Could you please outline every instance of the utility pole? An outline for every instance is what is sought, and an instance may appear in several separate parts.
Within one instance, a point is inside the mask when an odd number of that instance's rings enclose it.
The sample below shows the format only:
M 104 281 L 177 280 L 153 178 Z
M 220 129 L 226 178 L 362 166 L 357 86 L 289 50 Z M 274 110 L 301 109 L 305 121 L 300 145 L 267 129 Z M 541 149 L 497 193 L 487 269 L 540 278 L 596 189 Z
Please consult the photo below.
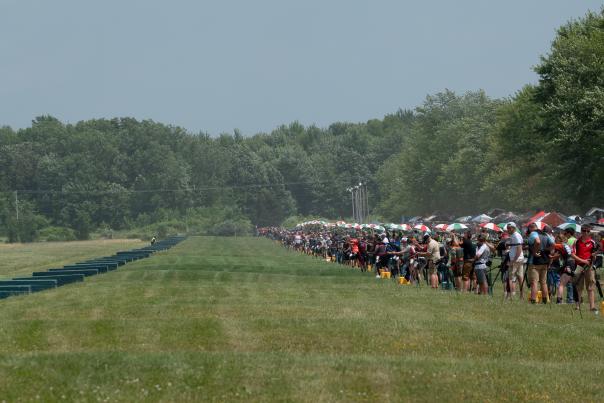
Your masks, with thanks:
M 355 207 L 354 193 L 354 189 L 352 188 L 347 188 L 347 191 L 351 193 L 352 212 L 353 221 L 354 221 L 356 216 Z
M 369 219 L 369 212 L 368 201 L 368 197 L 367 188 L 365 184 L 364 193 L 364 200 L 365 208 L 367 216 L 367 219 Z
M 16 191 L 14 192 L 15 198 L 15 202 L 16 216 L 16 220 L 19 221 L 19 212 L 18 195 L 18 191 Z

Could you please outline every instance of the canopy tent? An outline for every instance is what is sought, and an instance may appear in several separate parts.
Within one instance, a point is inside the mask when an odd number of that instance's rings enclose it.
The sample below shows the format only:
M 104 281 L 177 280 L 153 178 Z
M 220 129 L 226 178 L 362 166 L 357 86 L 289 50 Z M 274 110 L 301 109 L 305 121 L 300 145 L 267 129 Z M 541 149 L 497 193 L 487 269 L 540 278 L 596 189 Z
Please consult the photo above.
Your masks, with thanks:
M 512 212 L 505 212 L 494 217 L 492 221 L 497 223 L 514 221 L 512 222 L 518 221 L 518 215 Z
M 594 207 L 588 211 L 585 215 L 588 216 L 593 216 L 599 219 L 602 218 L 604 218 L 604 209 L 595 207 Z
M 555 212 L 549 212 L 551 213 L 547 213 L 537 220 L 535 221 L 538 222 L 542 222 L 551 226 L 552 227 L 556 227 L 566 222 L 568 222 L 568 218 L 559 213 Z

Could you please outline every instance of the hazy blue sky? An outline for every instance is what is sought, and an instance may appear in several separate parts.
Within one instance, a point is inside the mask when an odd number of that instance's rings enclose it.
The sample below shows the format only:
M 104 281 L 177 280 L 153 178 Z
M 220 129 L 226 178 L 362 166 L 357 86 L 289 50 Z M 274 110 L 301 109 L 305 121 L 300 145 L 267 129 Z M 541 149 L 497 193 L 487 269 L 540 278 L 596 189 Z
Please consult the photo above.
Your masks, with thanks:
M 214 135 L 238 128 L 248 135 L 296 120 L 324 127 L 335 121 L 363 121 L 420 104 L 427 95 L 448 88 L 458 92 L 483 88 L 493 97 L 506 97 L 537 78 L 530 68 L 547 52 L 557 27 L 570 19 L 584 15 L 588 9 L 599 10 L 603 1 L 585 0 L 439 0 L 406 1 L 400 0 L 303 0 L 192 1 L 113 0 L 0 0 L 0 125 L 27 127 L 35 116 L 49 114 L 69 123 L 92 118 L 129 116 L 183 126 L 191 131 L 206 131 Z

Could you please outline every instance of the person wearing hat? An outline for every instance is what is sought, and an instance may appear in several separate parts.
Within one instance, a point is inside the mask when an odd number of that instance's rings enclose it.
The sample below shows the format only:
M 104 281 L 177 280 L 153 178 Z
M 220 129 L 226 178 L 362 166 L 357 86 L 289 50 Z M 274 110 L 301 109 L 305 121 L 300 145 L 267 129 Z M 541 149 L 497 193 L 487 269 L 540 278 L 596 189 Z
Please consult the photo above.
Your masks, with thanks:
M 506 225 L 506 230 L 509 235 L 507 245 L 509 249 L 508 255 L 509 257 L 508 276 L 510 292 L 509 298 L 512 299 L 516 293 L 516 284 L 523 284 L 524 280 L 524 268 L 523 239 L 515 223 L 511 222 Z M 520 287 L 520 298 L 522 301 L 523 295 L 523 287 Z

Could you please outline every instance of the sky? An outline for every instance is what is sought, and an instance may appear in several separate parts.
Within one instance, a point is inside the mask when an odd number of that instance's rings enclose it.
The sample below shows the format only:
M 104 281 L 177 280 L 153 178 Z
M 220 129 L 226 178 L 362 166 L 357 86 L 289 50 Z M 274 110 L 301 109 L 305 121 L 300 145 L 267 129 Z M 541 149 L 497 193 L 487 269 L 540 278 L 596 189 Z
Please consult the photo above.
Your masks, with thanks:
M 548 52 L 557 28 L 571 19 L 602 8 L 602 1 L 536 0 L 487 1 L 483 0 L 306 0 L 302 1 L 280 0 L 164 0 L 0 0 L 0 126 L 27 127 L 36 116 L 50 115 L 69 123 L 95 118 L 134 117 L 183 127 L 193 133 L 203 132 L 215 135 L 239 129 L 245 136 L 268 131 L 293 121 L 325 127 L 336 121 L 362 122 L 421 104 L 427 95 L 447 89 L 460 93 L 483 88 L 491 98 L 511 96 L 525 84 L 538 82 L 532 67 Z

